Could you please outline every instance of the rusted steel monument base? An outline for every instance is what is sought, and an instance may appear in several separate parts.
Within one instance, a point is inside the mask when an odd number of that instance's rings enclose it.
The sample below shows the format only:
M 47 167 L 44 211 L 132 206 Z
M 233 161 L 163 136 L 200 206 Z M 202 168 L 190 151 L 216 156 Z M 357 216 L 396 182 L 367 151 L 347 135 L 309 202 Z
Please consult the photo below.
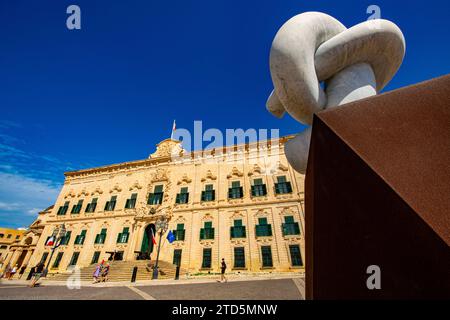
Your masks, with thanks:
M 314 119 L 310 151 L 306 176 L 306 294 L 308 299 L 369 299 L 450 298 L 450 76 L 443 76 L 426 82 L 362 100 L 317 114 Z M 381 289 L 368 289 L 366 282 L 371 275 L 367 273 L 367 268 L 372 265 L 380 266 Z

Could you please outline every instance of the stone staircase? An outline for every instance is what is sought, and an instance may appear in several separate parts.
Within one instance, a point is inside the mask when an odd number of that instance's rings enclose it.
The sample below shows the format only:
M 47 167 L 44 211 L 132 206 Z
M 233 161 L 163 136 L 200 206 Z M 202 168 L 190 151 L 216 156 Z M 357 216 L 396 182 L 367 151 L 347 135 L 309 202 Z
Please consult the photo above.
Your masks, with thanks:
M 136 277 L 136 281 L 145 280 L 152 280 L 152 269 L 148 269 L 149 262 L 152 267 L 156 262 L 153 260 L 136 260 L 134 261 L 116 261 L 110 262 L 110 269 L 108 277 L 108 282 L 130 282 L 134 267 L 138 268 Z M 159 261 L 158 265 L 160 271 L 158 279 L 174 279 L 176 272 L 176 266 L 165 261 Z M 96 264 L 93 264 L 79 269 L 81 281 L 93 281 L 93 274 L 95 270 Z M 47 280 L 52 281 L 66 281 L 75 271 L 69 271 L 67 272 L 47 275 Z M 180 277 L 185 274 L 184 270 L 180 268 Z

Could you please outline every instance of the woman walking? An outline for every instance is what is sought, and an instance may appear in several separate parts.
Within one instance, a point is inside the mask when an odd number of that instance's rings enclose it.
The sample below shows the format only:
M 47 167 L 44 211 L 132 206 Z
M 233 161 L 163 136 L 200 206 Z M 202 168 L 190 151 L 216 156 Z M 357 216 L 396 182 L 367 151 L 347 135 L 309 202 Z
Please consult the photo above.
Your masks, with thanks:
M 100 264 L 98 264 L 93 274 L 93 283 L 95 283 L 99 282 L 99 278 L 101 274 L 103 265 L 102 264 L 101 262 Z

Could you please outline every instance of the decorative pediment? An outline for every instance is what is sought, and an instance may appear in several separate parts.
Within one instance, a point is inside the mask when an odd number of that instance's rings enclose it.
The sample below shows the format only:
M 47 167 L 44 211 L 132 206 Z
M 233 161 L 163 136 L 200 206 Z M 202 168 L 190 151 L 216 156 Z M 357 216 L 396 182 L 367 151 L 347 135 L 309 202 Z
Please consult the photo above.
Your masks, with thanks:
M 122 190 L 123 189 L 119 186 L 120 185 L 116 183 L 113 188 L 108 192 L 112 193 L 117 192 L 121 192 Z
M 263 171 L 261 167 L 257 164 L 256 163 L 250 171 L 249 170 L 248 176 L 257 175 L 259 175 L 263 173 Z
M 260 217 L 265 217 L 267 216 L 267 212 L 265 212 L 265 211 L 261 209 L 257 211 L 254 216 L 256 219 Z
M 83 188 L 83 189 L 78 195 L 78 197 L 85 196 L 89 196 L 89 192 L 85 189 L 87 188 Z
M 63 197 L 66 198 L 75 198 L 76 196 L 76 195 L 73 189 L 72 189 Z
M 206 213 L 202 218 L 201 220 L 202 222 L 207 221 L 211 221 L 213 220 L 213 216 L 209 213 Z
M 94 191 L 91 192 L 91 196 L 92 195 L 98 194 L 99 195 L 103 193 L 103 191 L 100 187 L 96 187 L 94 190 Z
M 242 177 L 243 175 L 243 173 L 238 170 L 237 167 L 233 167 L 232 171 L 227 175 L 228 180 L 229 179 L 235 176 L 238 177 Z
M 238 219 L 240 219 L 245 218 L 245 214 L 244 213 L 239 211 L 235 211 L 230 217 L 231 220 Z
M 277 161 L 275 165 L 273 166 L 272 167 L 270 171 L 272 174 L 278 172 L 282 171 L 284 172 L 288 171 L 288 167 L 280 162 L 281 161 Z
M 161 158 L 166 157 L 179 156 L 183 151 L 183 149 L 180 141 L 170 139 L 166 139 L 158 144 L 155 152 L 148 157 L 151 158 Z
M 167 175 L 169 170 L 161 168 L 157 168 L 155 172 L 153 174 L 151 180 L 151 182 L 156 182 L 167 181 L 168 179 Z
M 142 189 L 142 185 L 140 185 L 138 181 L 135 181 L 133 185 L 131 186 L 130 186 L 129 190 L 132 191 L 137 190 L 135 191 Z
M 182 178 L 176 183 L 179 185 L 184 183 L 188 183 L 187 184 L 192 182 L 192 179 L 189 178 L 186 173 L 182 176 Z
M 209 180 L 216 180 L 217 178 L 217 176 L 213 175 L 211 171 L 212 170 L 208 170 L 205 176 L 206 177 L 204 177 L 200 180 L 203 182 Z

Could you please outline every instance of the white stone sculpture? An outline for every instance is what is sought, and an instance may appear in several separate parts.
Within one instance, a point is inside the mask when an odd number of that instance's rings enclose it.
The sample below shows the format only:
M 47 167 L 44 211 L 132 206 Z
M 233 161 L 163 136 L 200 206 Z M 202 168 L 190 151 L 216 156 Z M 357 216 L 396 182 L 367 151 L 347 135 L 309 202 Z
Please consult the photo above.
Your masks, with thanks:
M 323 13 L 315 12 L 307 12 L 295 16 L 287 21 L 277 33 L 273 41 L 270 53 L 270 68 L 274 89 L 268 99 L 267 108 L 274 116 L 281 117 L 286 112 L 302 124 L 311 125 L 314 113 L 328 108 L 337 106 L 376 94 L 386 86 L 401 65 L 405 52 L 405 41 L 401 30 L 392 22 L 380 19 L 366 21 L 348 29 L 336 19 Z M 305 173 L 307 163 L 311 132 L 311 127 L 309 127 L 285 144 L 285 153 L 289 162 L 297 172 Z

